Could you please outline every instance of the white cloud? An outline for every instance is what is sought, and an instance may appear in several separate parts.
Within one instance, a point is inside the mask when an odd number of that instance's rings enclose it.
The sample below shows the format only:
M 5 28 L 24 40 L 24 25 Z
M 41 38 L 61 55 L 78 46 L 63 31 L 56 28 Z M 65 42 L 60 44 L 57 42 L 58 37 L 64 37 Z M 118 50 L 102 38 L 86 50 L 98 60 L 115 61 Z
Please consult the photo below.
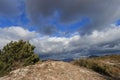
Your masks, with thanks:
M 81 55 L 88 55 L 92 53 L 93 54 L 98 53 L 102 53 L 102 52 L 106 54 L 106 53 L 115 52 L 120 52 L 120 35 L 119 37 L 120 32 L 120 28 L 119 26 L 115 26 L 109 27 L 109 28 L 102 31 L 93 31 L 92 34 L 81 36 L 77 34 L 73 35 L 70 37 L 56 37 L 44 36 L 40 36 L 40 34 L 34 31 L 30 31 L 21 27 L 16 27 L 12 26 L 14 27 L 0 28 L 0 47 L 1 49 L 4 45 L 12 40 L 17 40 L 21 39 L 25 40 L 29 40 L 30 42 L 31 43 L 36 46 L 36 53 L 41 54 L 52 54 L 59 55 L 54 57 L 59 58 L 57 57 L 61 55 L 61 58 L 66 57 L 66 56 L 69 57 L 75 58 L 80 56 Z M 53 59 L 53 56 L 52 57 Z
M 98 53 L 103 51 L 103 55 L 104 54 L 106 49 L 108 53 L 117 51 L 120 51 L 120 42 L 118 41 L 120 38 L 119 33 L 120 35 L 120 27 L 118 26 L 113 26 L 103 31 L 93 31 L 92 34 L 88 35 L 81 36 L 77 34 L 67 38 L 68 37 L 47 37 L 39 38 L 35 38 L 31 40 L 31 43 L 37 46 L 36 51 L 36 52 L 46 54 L 62 54 L 66 55 L 68 53 L 73 53 L 71 56 L 71 54 L 69 55 L 70 57 L 76 55 L 77 58 L 78 56 L 83 55 L 85 54 L 86 56 L 86 52 L 89 56 L 89 52 L 91 54 L 92 52 L 90 51 L 98 52 Z M 114 46 L 111 46 L 112 45 Z
M 1 49 L 4 45 L 12 40 L 14 41 L 17 40 L 21 39 L 25 40 L 29 40 L 38 36 L 38 33 L 34 32 L 36 31 L 31 31 L 31 32 L 28 30 L 21 27 L 17 27 L 13 26 L 12 27 L 0 28 L 0 34 L 1 32 L 0 37 L 0 47 Z

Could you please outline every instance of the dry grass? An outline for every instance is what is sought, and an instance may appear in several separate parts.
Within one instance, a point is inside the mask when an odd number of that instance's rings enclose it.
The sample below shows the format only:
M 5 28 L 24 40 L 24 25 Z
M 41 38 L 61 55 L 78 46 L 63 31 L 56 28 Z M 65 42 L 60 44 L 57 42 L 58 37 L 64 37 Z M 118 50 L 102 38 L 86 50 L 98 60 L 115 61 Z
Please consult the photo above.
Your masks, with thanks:
M 73 64 L 85 67 L 93 70 L 103 75 L 105 75 L 113 78 L 120 79 L 120 55 L 112 55 L 110 56 L 105 56 L 94 58 L 81 59 L 73 61 Z

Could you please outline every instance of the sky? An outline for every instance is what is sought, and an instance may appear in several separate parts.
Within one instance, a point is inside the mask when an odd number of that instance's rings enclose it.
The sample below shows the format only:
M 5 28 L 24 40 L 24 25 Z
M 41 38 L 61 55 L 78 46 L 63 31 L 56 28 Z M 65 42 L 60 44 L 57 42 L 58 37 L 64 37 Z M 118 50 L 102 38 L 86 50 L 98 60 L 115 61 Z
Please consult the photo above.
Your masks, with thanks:
M 35 52 L 43 59 L 57 59 L 61 60 L 68 59 L 74 59 L 79 58 L 83 56 L 100 55 L 119 54 L 120 52 L 120 35 L 119 37 L 120 31 L 120 0 L 0 0 L 0 49 L 2 49 L 5 45 L 11 41 L 15 41 L 21 39 L 28 41 L 32 44 L 36 46 Z

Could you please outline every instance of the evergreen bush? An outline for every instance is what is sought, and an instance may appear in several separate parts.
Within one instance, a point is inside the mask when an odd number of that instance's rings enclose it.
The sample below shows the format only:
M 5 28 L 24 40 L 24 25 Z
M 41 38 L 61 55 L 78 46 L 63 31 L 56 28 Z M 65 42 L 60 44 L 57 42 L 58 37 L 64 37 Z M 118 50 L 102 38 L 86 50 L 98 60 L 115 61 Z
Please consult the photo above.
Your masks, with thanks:
M 34 53 L 35 46 L 32 45 L 28 42 L 30 41 L 26 41 L 20 40 L 19 41 L 15 41 L 15 42 L 12 41 L 5 46 L 4 46 L 2 50 L 0 50 L 0 76 L 4 76 L 2 75 L 9 73 L 11 71 L 21 67 L 30 65 L 34 64 L 39 61 L 39 57 Z

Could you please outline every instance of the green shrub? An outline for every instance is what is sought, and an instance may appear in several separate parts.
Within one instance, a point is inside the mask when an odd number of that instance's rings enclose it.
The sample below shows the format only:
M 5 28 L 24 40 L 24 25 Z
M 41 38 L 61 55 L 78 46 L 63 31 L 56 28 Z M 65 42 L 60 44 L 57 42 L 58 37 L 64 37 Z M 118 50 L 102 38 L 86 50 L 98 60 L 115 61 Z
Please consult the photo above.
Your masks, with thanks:
M 20 40 L 18 41 L 12 42 L 14 41 L 12 41 L 5 46 L 4 46 L 2 50 L 0 50 L 0 76 L 4 76 L 2 75 L 9 73 L 11 71 L 21 67 L 30 65 L 34 64 L 39 61 L 39 58 L 34 52 L 35 47 L 32 45 L 27 41 Z

